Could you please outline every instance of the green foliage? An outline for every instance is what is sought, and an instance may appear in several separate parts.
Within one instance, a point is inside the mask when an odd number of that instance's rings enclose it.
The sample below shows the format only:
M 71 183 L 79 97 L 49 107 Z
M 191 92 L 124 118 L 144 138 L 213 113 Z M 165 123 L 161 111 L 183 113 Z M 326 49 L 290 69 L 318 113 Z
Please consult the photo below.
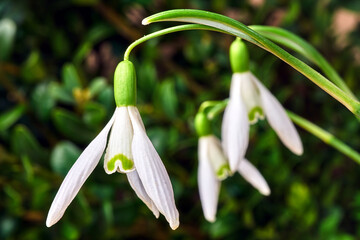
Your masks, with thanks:
M 4 60 L 8 57 L 12 50 L 13 46 L 14 39 L 16 31 L 16 25 L 14 21 L 10 19 L 4 19 L 0 20 L 0 60 Z
M 6 130 L 12 125 L 23 115 L 25 110 L 25 106 L 20 104 L 19 105 L 10 110 L 9 110 L 5 112 L 0 115 L 0 131 L 4 131 Z
M 138 88 L 137 103 L 149 136 L 167 168 L 175 193 L 175 200 L 180 213 L 180 228 L 172 232 L 163 216 L 157 220 L 131 189 L 124 174 L 106 175 L 101 161 L 58 223 L 49 229 L 45 225 L 47 211 L 65 175 L 82 151 L 105 125 L 112 115 L 115 108 L 113 88 L 113 74 L 128 45 L 138 38 L 157 29 L 170 25 L 161 23 L 144 27 L 139 25 L 143 17 L 166 9 L 183 8 L 200 8 L 230 16 L 247 24 L 274 25 L 285 28 L 309 41 L 339 71 L 355 94 L 359 92 L 358 77 L 360 73 L 356 43 L 360 42 L 360 36 L 354 30 L 339 45 L 338 36 L 331 26 L 336 12 L 343 7 L 357 11 L 359 1 L 267 1 L 258 6 L 252 1 L 154 1 L 150 0 L 122 1 L 104 1 L 84 0 L 51 2 L 43 0 L 31 2 L 4 0 L 0 2 L 0 239 L 244 239 L 310 239 L 351 240 L 360 238 L 360 214 L 359 165 L 306 132 L 299 129 L 304 146 L 304 155 L 299 157 L 294 155 L 283 146 L 267 122 L 262 121 L 251 127 L 250 141 L 246 156 L 261 172 L 270 185 L 271 196 L 263 197 L 237 174 L 222 183 L 216 223 L 207 223 L 203 217 L 197 189 L 197 138 L 193 121 L 201 102 L 208 100 L 222 100 L 228 97 L 231 73 L 228 51 L 233 38 L 220 33 L 196 31 L 174 33 L 145 43 L 135 48 L 130 57 L 135 66 Z M 359 123 L 349 112 L 302 76 L 273 56 L 248 43 L 251 69 L 285 107 L 322 127 L 359 150 Z M 221 116 L 214 118 L 213 131 L 220 136 Z

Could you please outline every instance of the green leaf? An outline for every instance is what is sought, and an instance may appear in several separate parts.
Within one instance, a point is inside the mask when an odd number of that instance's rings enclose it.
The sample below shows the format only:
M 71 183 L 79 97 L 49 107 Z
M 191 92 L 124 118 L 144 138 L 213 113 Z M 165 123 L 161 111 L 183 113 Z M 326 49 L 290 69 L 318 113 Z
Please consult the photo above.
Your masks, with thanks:
M 148 136 L 150 139 L 155 148 L 161 157 L 161 155 L 163 155 L 168 147 L 169 141 L 168 143 L 169 137 L 169 135 L 167 130 L 163 128 L 157 127 L 152 127 L 154 128 L 149 128 L 147 131 Z
M 61 234 L 64 239 L 72 240 L 79 239 L 80 233 L 76 226 L 75 225 L 70 223 L 71 222 L 65 222 L 61 227 Z
M 62 109 L 58 108 L 56 109 L 55 109 L 52 115 L 53 120 L 55 125 L 59 132 L 61 132 L 65 137 L 69 138 L 69 139 L 79 143 L 89 143 L 95 136 L 95 131 L 92 130 L 86 127 L 86 126 L 80 118 L 76 115 L 69 111 Z
M 287 111 L 288 116 L 290 117 L 292 121 L 324 142 L 329 145 L 333 147 L 353 160 L 359 164 L 360 164 L 360 154 L 340 140 L 338 139 L 330 133 L 309 121 L 289 111 Z
M 0 60 L 5 60 L 10 54 L 11 53 L 14 40 L 16 31 L 16 25 L 14 21 L 10 19 L 3 19 L 1 20 L 0 21 Z
M 114 94 L 113 87 L 109 86 L 108 86 L 99 94 L 98 98 L 98 101 L 104 106 L 106 107 L 108 113 L 109 112 L 113 112 L 115 108 Z
M 101 124 L 104 120 L 106 116 L 106 110 L 103 105 L 93 102 L 88 102 L 84 107 L 84 113 L 83 117 L 84 121 L 88 126 L 95 127 Z
M 74 88 L 79 88 L 81 87 L 81 83 L 80 78 L 76 69 L 74 65 L 70 63 L 68 63 L 64 65 L 62 71 L 62 79 L 66 90 L 73 91 Z
M 46 152 L 41 146 L 36 139 L 28 129 L 23 125 L 17 125 L 14 129 L 11 136 L 10 143 L 12 151 L 18 156 L 21 157 L 27 157 L 32 161 L 36 162 L 40 162 L 46 159 L 47 158 L 47 154 Z
M 162 82 L 161 82 L 157 89 L 156 89 L 154 97 L 155 97 L 154 102 L 155 100 L 156 105 L 158 105 L 168 117 L 172 118 L 176 117 L 177 113 L 178 103 L 178 98 L 175 89 L 175 83 L 172 79 L 168 79 Z
M 43 120 L 47 120 L 49 118 L 51 111 L 55 105 L 55 99 L 48 84 L 42 84 L 37 86 L 32 95 L 32 102 L 33 108 L 38 117 Z
M 63 141 L 56 145 L 54 149 L 51 154 L 50 161 L 51 166 L 54 172 L 55 172 L 63 176 L 65 176 L 81 153 L 80 149 L 75 145 L 72 143 L 68 141 Z
M 25 105 L 21 105 L 21 104 L 12 109 L 0 115 L 0 131 L 4 131 L 6 130 L 18 120 L 24 113 L 26 108 L 25 109 Z
M 32 182 L 33 181 L 33 177 L 34 173 L 33 167 L 31 163 L 31 161 L 28 156 L 24 155 L 26 156 L 21 157 L 22 164 L 26 175 L 26 178 L 28 182 Z
M 291 186 L 290 191 L 287 197 L 287 201 L 288 205 L 296 211 L 302 211 L 308 207 L 310 203 L 310 198 L 311 194 L 309 189 L 308 186 L 302 183 L 298 182 L 294 182 Z
M 79 46 L 74 55 L 74 60 L 72 60 L 76 63 L 80 63 L 86 58 L 93 48 L 94 45 L 110 36 L 114 31 L 114 29 L 108 25 L 98 24 L 89 30 L 87 35 L 85 37 L 86 40 Z M 90 2 L 97 1 L 99 0 L 79 0 L 83 2 L 87 1 Z
M 97 77 L 92 80 L 90 84 L 89 89 L 92 98 L 96 96 L 102 92 L 108 86 L 106 78 L 102 77 Z
M 54 36 L 50 37 L 52 49 L 54 53 L 54 55 L 58 57 L 65 58 L 70 55 L 70 49 L 71 49 L 70 45 L 70 41 L 72 41 L 72 39 L 67 37 L 65 32 L 64 29 L 56 29 L 58 30 L 54 32 Z
M 139 91 L 139 95 L 141 93 L 145 95 L 144 99 L 150 99 L 154 92 L 155 88 L 157 85 L 157 76 L 156 67 L 152 61 L 145 61 L 147 62 L 143 62 L 137 66 L 136 70 L 137 74 L 138 87 L 143 91 Z
M 21 75 L 23 79 L 27 82 L 31 83 L 42 80 L 46 75 L 46 73 L 44 65 L 39 52 L 37 51 L 32 51 L 31 53 L 23 65 L 21 69 Z
M 53 98 L 64 103 L 70 104 L 74 104 L 75 102 L 75 100 L 71 91 L 69 91 L 63 86 L 56 82 L 51 82 L 49 85 L 49 92 L 52 98 Z
M 328 238 L 337 232 L 338 226 L 343 216 L 343 214 L 340 209 L 336 208 L 332 208 L 328 215 L 325 219 L 323 219 L 320 225 L 319 232 L 323 239 Z
M 325 58 L 310 44 L 303 39 L 287 30 L 278 27 L 266 26 L 254 25 L 249 27 L 258 32 L 273 41 L 284 46 L 289 48 L 305 57 L 312 62 L 319 66 L 319 67 L 329 79 L 341 89 L 349 94 L 355 98 L 355 97 L 350 88 L 346 84 L 343 80 Z

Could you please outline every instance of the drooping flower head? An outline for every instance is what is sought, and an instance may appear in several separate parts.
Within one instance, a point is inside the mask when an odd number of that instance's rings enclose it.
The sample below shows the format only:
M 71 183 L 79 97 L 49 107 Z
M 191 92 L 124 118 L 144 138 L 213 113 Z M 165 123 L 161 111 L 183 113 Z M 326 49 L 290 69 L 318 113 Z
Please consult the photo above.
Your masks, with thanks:
M 293 124 L 287 115 L 285 110 L 278 101 L 254 75 L 249 71 L 248 56 L 246 45 L 242 40 L 238 38 L 232 44 L 230 48 L 230 58 L 233 74 L 231 82 L 229 102 L 224 114 L 222 126 L 222 143 L 225 153 L 229 158 L 231 170 L 234 171 L 240 162 L 244 157 L 248 143 L 249 125 L 255 123 L 260 119 L 266 118 L 271 126 L 277 134 L 282 142 L 293 152 L 298 155 L 302 155 L 303 149 L 302 144 L 299 136 Z
M 117 106 L 112 117 L 105 127 L 94 140 L 90 143 L 77 160 L 68 173 L 60 187 L 50 208 L 46 222 L 48 228 L 59 221 L 63 214 L 99 161 L 107 145 L 104 161 L 104 168 L 106 173 L 111 174 L 115 172 L 125 173 L 131 186 L 134 190 L 139 198 L 146 204 L 156 217 L 159 217 L 159 213 L 163 214 L 173 230 L 179 226 L 179 214 L 176 208 L 175 203 L 172 186 L 166 170 L 159 156 L 147 135 L 138 110 L 136 106 L 136 76 L 133 64 L 129 60 L 121 61 L 115 71 L 114 82 L 114 90 L 116 105 Z M 109 140 L 107 142 L 107 136 L 111 128 Z
M 228 160 L 222 149 L 221 144 L 218 138 L 212 134 L 210 123 L 205 113 L 199 112 L 195 119 L 195 127 L 199 137 L 198 148 L 199 167 L 198 168 L 198 184 L 201 203 L 205 219 L 213 223 L 216 219 L 217 206 L 221 183 L 221 181 L 231 175 Z M 266 181 L 260 173 L 250 162 L 245 159 L 243 159 L 237 167 L 237 171 L 253 186 L 258 189 L 261 194 L 266 195 L 270 195 L 270 189 Z

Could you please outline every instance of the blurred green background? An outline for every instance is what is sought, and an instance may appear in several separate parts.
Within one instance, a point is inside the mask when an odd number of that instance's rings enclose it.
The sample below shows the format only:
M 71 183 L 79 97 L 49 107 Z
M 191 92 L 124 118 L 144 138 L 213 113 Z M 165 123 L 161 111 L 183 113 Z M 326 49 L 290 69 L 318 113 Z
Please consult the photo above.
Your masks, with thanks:
M 167 1 L 163 0 L 100 0 L 28 1 L 0 0 L 0 239 L 316 239 L 345 240 L 360 239 L 360 166 L 299 128 L 305 151 L 303 156 L 297 157 L 285 148 L 265 120 L 252 127 L 247 157 L 263 174 L 272 189 L 270 197 L 263 197 L 237 174 L 223 182 L 219 202 L 217 221 L 211 224 L 204 220 L 197 190 L 197 139 L 193 125 L 193 118 L 202 100 L 222 100 L 228 96 L 231 74 L 227 51 L 234 37 L 212 32 L 194 31 L 177 33 L 153 40 L 136 48 L 131 56 L 136 68 L 138 80 L 138 105 L 150 138 L 161 156 L 172 181 L 181 224 L 177 231 L 172 231 L 162 215 L 158 220 L 136 196 L 123 174 L 106 175 L 101 161 L 59 222 L 49 229 L 45 225 L 47 211 L 65 175 L 84 148 L 106 123 L 114 111 L 113 88 L 113 73 L 128 44 L 144 35 L 176 23 L 164 23 L 142 26 L 140 21 L 145 17 L 161 11 L 177 8 L 196 8 L 220 13 L 249 24 L 258 24 L 280 26 L 298 34 L 316 47 L 345 79 L 355 94 L 359 92 L 359 85 L 356 81 L 360 73 L 360 2 L 356 0 L 299 0 L 295 1 L 253 0 L 242 1 L 228 0 Z M 252 70 L 286 107 L 329 131 L 356 149 L 360 150 L 359 123 L 349 111 L 290 67 L 265 51 L 249 44 Z M 220 135 L 221 115 L 214 125 L 215 134 Z

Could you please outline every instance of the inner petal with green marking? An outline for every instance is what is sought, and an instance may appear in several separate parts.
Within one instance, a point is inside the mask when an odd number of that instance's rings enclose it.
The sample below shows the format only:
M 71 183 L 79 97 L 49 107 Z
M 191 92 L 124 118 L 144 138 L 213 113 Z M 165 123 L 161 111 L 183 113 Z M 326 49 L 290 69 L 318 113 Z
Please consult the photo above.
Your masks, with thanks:
M 264 120 L 265 116 L 264 115 L 263 109 L 261 107 L 257 106 L 253 107 L 248 113 L 248 117 L 250 124 L 254 124 L 258 122 L 259 118 L 261 120 Z
M 112 171 L 116 170 L 120 172 L 128 172 L 132 170 L 134 170 L 134 164 L 133 160 L 129 159 L 129 158 L 122 154 L 118 154 L 114 156 L 108 161 L 106 167 L 107 165 L 108 170 L 112 172 Z M 117 167 L 119 169 L 114 169 Z
M 230 169 L 229 164 L 225 163 L 227 164 L 224 164 L 217 169 L 216 174 L 216 175 L 219 180 L 223 180 L 227 178 L 227 177 L 232 174 L 231 173 Z

